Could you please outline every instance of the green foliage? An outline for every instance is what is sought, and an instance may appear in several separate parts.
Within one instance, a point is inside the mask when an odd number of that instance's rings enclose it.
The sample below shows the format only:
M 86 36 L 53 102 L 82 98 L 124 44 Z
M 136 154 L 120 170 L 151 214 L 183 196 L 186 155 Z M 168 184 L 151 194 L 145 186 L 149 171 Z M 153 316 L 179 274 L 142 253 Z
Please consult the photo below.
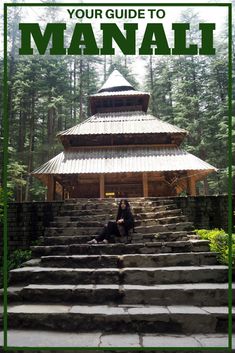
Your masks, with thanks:
M 17 249 L 9 256 L 8 263 L 8 270 L 10 270 L 21 267 L 22 264 L 27 261 L 31 259 L 32 253 L 32 251 L 30 250 L 23 250 Z
M 229 237 L 228 235 L 224 230 L 220 229 L 207 230 L 205 229 L 201 229 L 199 230 L 195 230 L 196 234 L 199 235 L 200 238 L 205 240 L 209 240 L 210 250 L 217 253 L 217 255 L 218 261 L 222 264 L 228 265 L 229 259 L 228 261 L 229 245 Z M 235 234 L 232 234 L 232 265 L 235 266 Z
M 32 255 L 32 251 L 30 250 L 24 250 L 16 249 L 9 257 L 7 262 L 7 266 L 8 274 L 10 270 L 18 268 L 25 262 L 31 259 Z M 2 266 L 0 269 L 0 283 L 2 283 L 3 279 L 3 275 L 4 271 Z M 9 276 L 8 277 L 9 279 Z
M 0 185 L 0 223 L 3 223 L 3 219 L 4 203 L 4 192 L 2 187 Z M 11 200 L 12 192 L 10 191 L 8 191 L 7 196 L 8 200 Z
M 3 221 L 3 214 L 4 200 L 3 193 L 3 189 L 4 188 L 0 187 L 0 223 L 4 222 Z
M 9 190 L 14 191 L 15 187 L 19 187 L 27 185 L 26 184 L 26 182 L 23 177 L 26 173 L 26 166 L 22 165 L 20 162 L 12 160 L 10 160 L 8 166 L 8 181 L 7 185 Z
M 187 130 L 189 134 L 182 147 L 203 160 L 218 168 L 218 173 L 209 175 L 208 180 L 208 188 L 209 194 L 228 193 L 228 108 L 228 74 L 227 48 L 221 34 L 221 38 L 217 45 L 218 50 L 215 55 L 209 57 L 203 56 L 168 56 L 157 58 L 153 56 L 152 59 L 147 59 L 145 80 L 146 84 L 146 88 L 151 94 L 150 108 L 153 115 L 158 116 L 162 119 L 172 124 Z M 190 35 L 191 40 L 196 41 L 198 36 L 197 23 L 203 22 L 193 10 L 182 13 L 182 21 L 191 24 L 192 29 Z M 235 143 L 233 143 L 233 151 L 235 151 Z M 235 157 L 231 163 L 235 165 Z M 235 65 L 233 65 L 234 75 L 235 76 Z M 235 110 L 235 104 L 234 102 L 233 113 Z M 200 188 L 203 195 L 204 189 Z M 235 84 L 233 88 L 235 91 Z
M 46 186 L 42 185 L 42 184 L 39 180 L 35 179 L 33 179 L 32 184 L 32 188 L 31 186 L 30 191 L 34 196 L 34 201 L 39 201 L 45 199 L 46 191 L 47 190 Z

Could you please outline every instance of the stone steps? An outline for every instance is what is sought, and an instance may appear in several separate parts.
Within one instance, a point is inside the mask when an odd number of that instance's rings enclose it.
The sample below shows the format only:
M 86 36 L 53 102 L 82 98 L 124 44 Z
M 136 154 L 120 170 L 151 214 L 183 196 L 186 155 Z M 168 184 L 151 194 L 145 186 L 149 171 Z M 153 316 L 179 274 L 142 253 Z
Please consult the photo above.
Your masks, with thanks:
M 180 253 L 150 254 L 116 255 L 89 255 L 51 256 L 41 256 L 41 266 L 52 267 L 81 268 L 114 268 L 137 267 L 155 267 L 178 266 L 188 266 L 217 265 L 216 253 L 207 252 L 195 253 Z
M 182 212 L 181 209 L 173 209 L 171 210 L 167 210 L 147 212 L 134 212 L 134 218 L 138 220 L 139 219 L 150 219 L 161 218 L 171 216 L 182 216 Z
M 64 207 L 73 206 L 77 206 L 82 208 L 83 209 L 95 209 L 98 207 L 111 207 L 109 206 L 117 207 L 119 203 L 120 199 L 92 199 L 94 200 L 86 199 L 82 199 L 78 198 L 80 199 L 73 199 L 75 200 L 70 199 L 64 201 Z M 140 206 L 160 206 L 165 205 L 176 204 L 175 203 L 174 199 L 158 198 L 147 199 L 145 198 L 141 199 L 135 198 L 131 198 L 127 199 L 129 200 L 131 207 Z
M 71 223 L 66 227 L 62 225 L 58 226 L 53 225 L 45 230 L 45 235 L 51 234 L 52 235 L 70 235 L 68 236 L 77 235 L 94 235 L 103 228 L 103 223 L 99 222 L 99 226 L 85 226 L 84 227 L 80 226 L 71 226 Z M 137 233 L 146 233 L 144 234 L 151 233 L 165 232 L 182 231 L 193 231 L 193 226 L 191 222 L 183 222 L 179 223 L 175 223 L 167 224 L 139 226 L 134 227 Z
M 98 221 L 93 218 L 94 219 L 86 220 L 76 220 L 76 218 L 73 219 L 75 220 L 69 220 L 58 217 L 56 221 L 51 222 L 51 226 L 54 227 L 62 228 L 73 227 L 103 227 L 104 225 L 104 220 L 100 220 Z M 146 226 L 146 224 L 149 226 L 162 225 L 162 224 L 166 225 L 174 223 L 185 222 L 186 220 L 186 216 L 171 216 L 173 217 L 167 216 L 169 217 L 151 219 L 147 219 L 135 220 L 135 227 Z M 111 219 L 107 218 L 106 223 L 108 220 L 115 221 L 115 218 Z
M 86 214 L 82 214 L 81 216 L 80 212 L 76 212 L 76 214 L 66 214 L 68 215 L 61 214 L 55 217 L 54 218 L 54 222 L 58 222 L 62 223 L 73 222 L 84 221 L 89 222 L 94 220 L 94 217 L 97 221 L 101 221 L 103 222 L 109 220 L 115 220 L 116 218 L 116 212 L 94 214 L 94 212 L 88 215 Z M 182 211 L 179 209 L 175 209 L 173 210 L 162 211 L 152 212 L 141 212 L 137 213 L 133 212 L 133 213 L 135 220 L 149 220 L 173 216 L 182 216 Z M 185 220 L 185 215 L 184 218 Z
M 115 206 L 109 205 L 111 206 L 105 206 L 97 208 L 87 208 L 89 209 L 82 208 L 78 206 L 73 206 L 71 205 L 67 207 L 66 208 L 62 206 L 59 212 L 59 215 L 65 215 L 69 216 L 72 212 L 74 214 L 89 215 L 112 214 L 116 215 L 118 209 L 117 205 Z M 174 204 L 170 204 L 168 205 L 163 205 L 159 206 L 155 205 L 140 205 L 132 206 L 131 209 L 134 215 L 135 214 L 140 213 L 159 212 L 174 210 L 178 209 L 176 205 Z
M 204 307 L 193 306 L 156 306 L 152 305 L 144 306 L 119 306 L 97 305 L 92 306 L 76 305 L 55 305 L 46 304 L 36 304 L 16 305 L 8 308 L 8 323 L 10 328 L 22 328 L 56 330 L 78 332 L 96 331 L 98 328 L 105 332 L 131 332 L 154 333 L 158 332 L 179 333 L 206 333 L 227 332 L 228 318 L 227 314 L 229 309 L 225 306 L 216 307 L 202 306 Z
M 228 287 L 227 283 L 198 283 L 194 284 L 179 284 L 157 285 L 152 286 L 107 284 L 102 285 L 98 284 L 76 285 L 69 285 L 47 284 L 29 285 L 23 288 L 20 292 L 20 299 L 25 303 L 45 303 L 43 302 L 58 303 L 95 304 L 104 304 L 109 305 L 119 304 L 157 305 L 186 305 L 184 304 L 198 306 L 202 305 L 214 306 L 221 305 L 226 306 L 228 303 L 227 293 Z
M 85 255 L 108 254 L 117 255 L 138 253 L 141 254 L 164 253 L 189 252 L 196 252 L 209 251 L 209 242 L 205 240 L 194 240 L 190 241 L 189 240 L 185 241 L 159 242 L 150 242 L 131 244 L 113 243 L 115 244 L 78 244 L 60 245 L 38 246 L 31 246 L 33 257 L 47 256 L 50 255 Z
M 228 270 L 227 266 L 210 265 L 208 266 L 186 266 L 164 267 L 155 267 L 137 268 L 133 267 L 129 268 L 80 268 L 76 269 L 72 268 L 38 267 L 25 267 L 10 271 L 10 285 L 23 284 L 76 284 L 131 284 L 148 285 L 163 284 L 186 283 L 200 283 L 204 282 L 221 283 L 227 282 Z
M 104 214 L 107 215 L 111 214 L 112 215 L 116 216 L 117 210 L 117 206 L 115 207 L 108 207 L 96 209 L 79 209 L 71 205 L 67 206 L 62 206 L 59 213 L 60 216 L 74 216 L 78 215 L 81 216 L 100 215 Z M 168 204 L 170 205 L 166 205 L 154 206 L 156 205 L 148 206 L 137 206 L 131 207 L 132 211 L 134 214 L 143 213 L 147 213 L 152 212 L 157 213 L 171 211 L 179 210 L 175 204 Z
M 135 219 L 135 232 L 132 237 L 132 243 L 124 244 L 117 241 L 111 244 L 86 244 L 104 225 L 109 220 L 115 219 L 119 200 L 77 199 L 65 201 L 59 212 L 41 238 L 42 245 L 31 247 L 34 259 L 26 262 L 23 267 L 10 272 L 10 284 L 8 314 L 9 330 L 21 328 L 25 332 L 31 329 L 44 330 L 45 334 L 50 334 L 53 330 L 62 336 L 66 331 L 79 337 L 83 334 L 89 336 L 96 335 L 97 329 L 101 331 L 103 336 L 118 334 L 137 335 L 142 347 L 144 336 L 149 335 L 149 343 L 158 334 L 162 337 L 167 334 L 182 335 L 185 347 L 190 335 L 215 335 L 227 332 L 228 322 L 227 308 L 228 290 L 228 268 L 217 264 L 216 254 L 209 252 L 209 241 L 199 240 L 192 232 L 194 228 L 171 198 L 140 198 L 129 200 Z
M 67 227 L 66 229 L 61 227 L 62 228 L 54 227 L 48 227 L 50 228 L 46 228 L 44 233 L 46 237 L 47 236 L 75 236 L 86 235 L 93 236 L 103 228 L 101 227 Z
M 154 225 L 150 225 L 140 226 L 136 226 L 135 229 L 137 233 L 141 233 L 145 231 L 146 233 L 151 232 L 155 232 L 174 231 L 191 231 L 194 229 L 193 226 L 192 222 L 179 222 L 175 223 L 164 224 Z
M 137 243 L 135 242 L 141 243 L 146 242 L 161 241 L 172 241 L 181 240 L 183 241 L 191 239 L 192 236 L 185 231 L 180 231 L 182 232 L 169 232 L 151 233 L 147 234 L 135 233 L 132 234 L 132 243 Z M 84 244 L 93 238 L 89 235 L 71 236 L 60 236 L 62 235 L 55 236 L 51 235 L 53 236 L 49 236 L 41 237 L 40 239 L 44 244 L 45 245 L 59 245 L 80 244 Z M 119 241 L 119 239 L 116 239 L 117 244 Z
M 228 335 L 219 333 L 211 334 L 174 334 L 154 333 L 149 334 L 139 333 L 107 333 L 100 331 L 78 333 L 56 331 L 34 330 L 25 330 L 21 329 L 14 330 L 8 329 L 8 345 L 11 347 L 21 347 L 21 353 L 28 353 L 28 350 L 22 348 L 27 341 L 27 347 L 54 347 L 49 353 L 58 352 L 57 347 L 72 347 L 69 350 L 65 348 L 59 352 L 66 353 L 78 353 L 77 347 L 83 347 L 87 349 L 80 352 L 92 353 L 98 347 L 105 347 L 103 350 L 99 348 L 99 353 L 110 353 L 116 351 L 115 347 L 123 347 L 126 352 L 132 352 L 131 350 L 127 351 L 125 347 L 135 347 L 141 349 L 148 347 L 149 353 L 153 353 L 157 351 L 149 347 L 168 347 L 166 350 L 164 348 L 159 352 L 164 353 L 168 353 L 171 346 L 170 353 L 185 353 L 185 347 L 197 347 L 197 353 L 205 353 L 205 346 L 208 353 L 213 353 L 215 350 L 208 349 L 208 347 L 214 346 L 219 347 L 216 351 L 218 353 L 225 353 L 225 347 L 228 347 Z M 0 348 L 3 347 L 3 334 L 0 333 Z M 36 353 L 44 353 L 46 350 L 38 348 Z M 183 347 L 182 350 L 175 350 L 174 347 Z M 14 351 L 7 350 L 11 353 Z

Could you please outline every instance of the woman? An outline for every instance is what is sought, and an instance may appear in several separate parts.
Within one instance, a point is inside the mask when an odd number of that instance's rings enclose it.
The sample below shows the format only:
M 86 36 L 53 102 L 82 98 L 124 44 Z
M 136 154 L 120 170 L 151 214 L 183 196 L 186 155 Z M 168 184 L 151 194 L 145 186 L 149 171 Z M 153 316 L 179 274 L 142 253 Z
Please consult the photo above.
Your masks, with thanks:
M 107 225 L 105 225 L 102 231 L 96 238 L 97 239 L 91 239 L 93 240 L 87 242 L 90 244 L 105 243 L 113 242 L 112 236 L 114 235 L 122 238 L 127 237 L 124 239 L 128 242 L 129 238 L 128 240 L 129 231 L 134 228 L 134 220 L 130 207 L 129 203 L 126 199 L 122 199 L 119 204 L 116 220 L 117 221 L 109 221 Z

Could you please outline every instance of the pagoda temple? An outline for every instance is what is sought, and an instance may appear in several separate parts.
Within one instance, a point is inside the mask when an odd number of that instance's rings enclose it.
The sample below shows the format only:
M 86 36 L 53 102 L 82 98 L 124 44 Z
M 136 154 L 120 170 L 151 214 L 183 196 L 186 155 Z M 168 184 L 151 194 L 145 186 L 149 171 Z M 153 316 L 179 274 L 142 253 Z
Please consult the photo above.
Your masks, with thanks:
M 177 127 L 155 117 L 147 112 L 150 95 L 145 92 L 138 91 L 115 69 L 107 80 L 96 94 L 89 96 L 89 102 L 92 116 L 81 123 L 62 132 L 57 135 L 65 150 L 32 172 L 32 174 L 44 183 L 48 188 L 47 200 L 70 198 L 138 197 L 176 196 L 183 191 L 190 195 L 196 195 L 196 182 L 202 180 L 209 174 L 216 171 L 216 168 L 179 147 L 187 134 L 186 130 Z

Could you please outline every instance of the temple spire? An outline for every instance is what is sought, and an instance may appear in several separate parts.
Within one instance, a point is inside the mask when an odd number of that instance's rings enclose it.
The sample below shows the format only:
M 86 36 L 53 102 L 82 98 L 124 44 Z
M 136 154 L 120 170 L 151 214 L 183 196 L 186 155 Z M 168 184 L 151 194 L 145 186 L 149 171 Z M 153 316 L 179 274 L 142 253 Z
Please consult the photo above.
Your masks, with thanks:
M 109 76 L 98 92 L 101 93 L 101 92 L 120 91 L 135 90 L 131 84 L 127 81 L 117 69 L 115 69 Z

